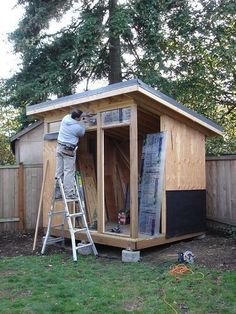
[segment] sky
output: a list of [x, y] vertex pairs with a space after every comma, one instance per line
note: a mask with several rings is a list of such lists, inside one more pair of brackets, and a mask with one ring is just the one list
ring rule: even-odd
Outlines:
[[17, 26], [19, 21], [23, 14], [23, 11], [21, 7], [14, 8], [16, 4], [16, 0], [5, 0], [0, 2], [0, 78], [9, 78], [17, 69], [17, 65], [19, 62], [19, 58], [13, 54], [13, 50], [7, 39], [7, 34], [15, 30]]

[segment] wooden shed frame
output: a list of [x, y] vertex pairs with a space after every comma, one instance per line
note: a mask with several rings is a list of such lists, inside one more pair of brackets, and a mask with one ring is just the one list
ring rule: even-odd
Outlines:
[[[135, 250], [163, 244], [200, 235], [204, 232], [205, 198], [206, 183], [205, 176], [205, 136], [211, 136], [222, 135], [223, 129], [212, 121], [187, 108], [164, 94], [148, 86], [138, 79], [134, 79], [105, 87], [68, 96], [27, 107], [27, 115], [33, 115], [44, 120], [45, 139], [44, 146], [44, 161], [49, 160], [49, 170], [44, 194], [43, 211], [43, 226], [47, 226], [47, 214], [50, 207], [50, 197], [52, 192], [55, 169], [55, 151], [58, 128], [61, 119], [74, 108], [78, 108], [83, 111], [89, 111], [97, 114], [97, 124], [86, 127], [86, 134], [91, 133], [96, 134], [97, 152], [96, 150], [97, 168], [96, 178], [97, 182], [97, 230], [92, 230], [91, 235], [96, 243], [104, 244], [124, 248], [129, 248]], [[142, 132], [146, 134], [154, 132], [167, 132], [167, 148], [164, 177], [164, 184], [161, 213], [161, 233], [155, 236], [141, 235], [138, 228], [138, 188], [139, 166], [139, 139]], [[105, 134], [108, 130], [115, 133], [119, 128], [120, 136], [128, 133], [130, 164], [130, 225], [129, 234], [112, 233], [105, 229], [105, 194], [104, 171], [105, 164], [104, 143]], [[102, 117], [103, 112], [130, 107], [130, 120], [104, 125]], [[175, 214], [180, 218], [173, 233], [170, 226], [175, 225]], [[194, 225], [194, 221], [200, 214], [201, 218], [200, 225]], [[53, 235], [59, 235], [60, 231], [54, 228]], [[79, 235], [77, 239], [83, 239], [83, 235]], [[69, 234], [67, 230], [66, 235], [69, 239]], [[190, 221], [190, 227], [186, 226]], [[190, 216], [185, 214], [191, 212]], [[179, 229], [183, 228], [183, 232]]]

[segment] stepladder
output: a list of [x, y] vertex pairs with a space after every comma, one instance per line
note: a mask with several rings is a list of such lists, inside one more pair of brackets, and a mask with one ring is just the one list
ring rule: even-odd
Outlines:
[[[99, 256], [97, 250], [93, 240], [87, 223], [82, 183], [81, 179], [77, 180], [74, 177], [74, 193], [73, 198], [66, 198], [66, 197], [62, 180], [60, 178], [56, 178], [51, 202], [51, 206], [50, 210], [48, 214], [48, 224], [46, 233], [43, 239], [43, 244], [41, 254], [44, 254], [47, 246], [51, 244], [58, 243], [65, 244], [65, 228], [67, 227], [70, 235], [72, 248], [73, 258], [74, 261], [77, 261], [77, 252], [84, 250], [91, 250], [95, 256]], [[60, 236], [52, 236], [52, 230], [59, 230]], [[83, 239], [81, 242], [78, 242], [76, 238], [80, 232]]]

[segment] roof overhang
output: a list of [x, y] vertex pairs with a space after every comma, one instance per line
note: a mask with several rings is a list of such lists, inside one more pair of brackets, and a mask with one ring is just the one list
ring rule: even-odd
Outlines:
[[162, 93], [147, 85], [138, 79], [135, 79], [124, 82], [113, 84], [97, 89], [75, 94], [68, 96], [63, 97], [53, 100], [34, 105], [27, 106], [27, 115], [39, 115], [46, 112], [50, 111], [64, 108], [100, 100], [121, 95], [127, 95], [131, 94], [132, 97], [136, 92], [144, 95], [162, 105], [172, 111], [177, 113], [194, 122], [204, 127], [214, 135], [222, 135], [224, 129], [211, 120], [199, 114], [179, 103], [170, 97]]

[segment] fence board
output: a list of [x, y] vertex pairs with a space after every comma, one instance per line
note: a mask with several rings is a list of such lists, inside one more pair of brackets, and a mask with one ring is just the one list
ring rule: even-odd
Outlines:
[[[0, 168], [0, 218], [5, 219], [14, 218], [18, 218], [18, 200], [16, 196], [18, 193], [18, 189], [17, 185], [18, 181], [18, 172], [19, 168], [17, 167], [12, 167], [8, 168], [4, 167], [5, 168]], [[4, 222], [0, 223], [0, 231], [10, 231], [15, 229], [18, 224], [19, 223], [11, 222]]]
[[232, 225], [236, 225], [236, 155], [232, 155], [228, 156], [212, 157], [207, 158], [206, 165], [207, 192], [207, 218], [224, 223]]
[[[21, 225], [22, 221], [16, 222], [16, 219], [20, 219], [19, 206], [19, 195], [20, 191], [24, 191], [24, 196], [23, 198], [24, 202], [23, 206], [22, 211], [24, 215], [24, 226], [26, 230], [34, 229], [36, 223], [39, 199], [42, 181], [42, 164], [37, 165], [24, 165], [23, 169], [24, 175], [24, 190], [19, 185], [19, 166], [8, 166], [0, 167], [0, 231], [15, 231], [20, 230]], [[43, 226], [42, 225], [42, 217], [40, 220], [39, 227]]]

